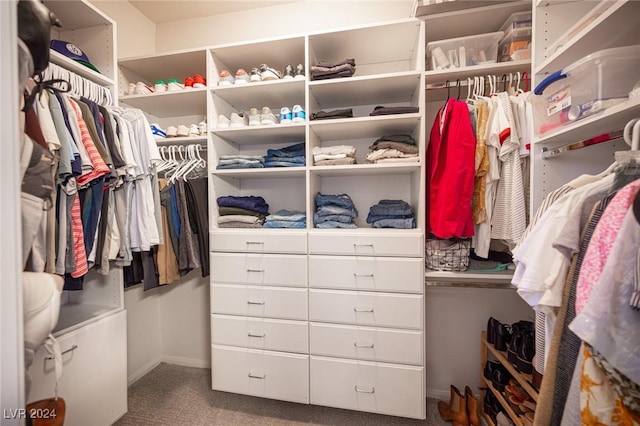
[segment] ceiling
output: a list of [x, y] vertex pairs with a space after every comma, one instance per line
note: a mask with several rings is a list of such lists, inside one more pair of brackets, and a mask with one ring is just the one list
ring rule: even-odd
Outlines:
[[163, 0], [129, 0], [129, 2], [147, 17], [156, 24], [214, 15], [238, 12], [272, 6], [287, 3], [297, 2], [302, 0], [217, 0], [207, 1], [203, 0], [193, 1], [189, 0], [180, 2]]

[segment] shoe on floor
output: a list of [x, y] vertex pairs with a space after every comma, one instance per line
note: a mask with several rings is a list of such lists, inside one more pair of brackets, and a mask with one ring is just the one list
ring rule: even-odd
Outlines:
[[177, 128], [174, 126], [168, 126], [167, 129], [166, 133], [166, 137], [177, 137]]
[[302, 64], [298, 64], [295, 69], [294, 78], [299, 79], [306, 79], [304, 67]]
[[178, 83], [179, 82], [175, 79], [169, 79], [167, 84], [168, 88], [167, 90], [170, 91], [179, 91], [185, 88], [184, 87], [184, 86]]
[[236, 71], [234, 80], [234, 84], [238, 85], [241, 84], [246, 84], [250, 82], [250, 77], [244, 69], [241, 68]]
[[180, 137], [185, 137], [189, 136], [190, 132], [189, 128], [187, 126], [183, 125], [178, 125], [177, 130], [177, 136]]
[[253, 67], [250, 71], [250, 82], [258, 82], [262, 81], [262, 77], [261, 76], [260, 71], [257, 67]]
[[278, 119], [275, 114], [274, 115], [269, 107], [264, 107], [262, 108], [261, 117], [261, 124], [264, 125], [273, 125], [278, 123]]
[[234, 78], [228, 70], [221, 70], [219, 74], [219, 78], [218, 85], [221, 86], [230, 86], [234, 84]]
[[196, 73], [193, 78], [193, 87], [196, 88], [205, 88], [206, 86], [206, 79], [201, 75], [197, 73]]
[[282, 107], [280, 113], [279, 120], [281, 124], [285, 124], [293, 122], [292, 121], [292, 114], [291, 110], [287, 107]]
[[242, 112], [238, 113], [235, 112], [230, 115], [230, 123], [229, 127], [234, 128], [243, 127], [248, 126], [248, 118]]
[[186, 77], [184, 83], [184, 88], [187, 89], [192, 89], [194, 86], [194, 79], [191, 77]]
[[282, 77], [281, 73], [277, 70], [273, 68], [272, 68], [265, 64], [261, 64], [260, 66], [260, 70], [261, 76], [262, 81], [265, 81], [281, 79]]
[[139, 95], [146, 95], [154, 93], [154, 90], [142, 82], [137, 82], [136, 85], [135, 93]]
[[154, 88], [154, 92], [159, 93], [168, 91], [167, 90], [167, 84], [162, 80], [157, 80], [155, 83]]
[[223, 128], [229, 128], [230, 126], [230, 119], [223, 115], [219, 115], [218, 118], [216, 125], [216, 128], [220, 129]]
[[304, 109], [299, 105], [294, 105], [292, 109], [292, 122], [297, 123], [304, 123], [306, 120], [306, 113]]
[[292, 66], [290, 65], [286, 65], [286, 66], [283, 73], [283, 79], [288, 79], [286, 80], [294, 79], [294, 70]]
[[156, 139], [163, 138], [167, 138], [167, 133], [156, 123], [154, 123], [150, 125], [152, 133]]

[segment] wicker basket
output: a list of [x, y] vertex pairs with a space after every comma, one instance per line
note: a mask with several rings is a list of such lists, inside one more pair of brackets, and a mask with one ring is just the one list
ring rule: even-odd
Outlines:
[[449, 271], [464, 271], [468, 269], [471, 245], [471, 239], [427, 239], [426, 244], [426, 267], [434, 270]]

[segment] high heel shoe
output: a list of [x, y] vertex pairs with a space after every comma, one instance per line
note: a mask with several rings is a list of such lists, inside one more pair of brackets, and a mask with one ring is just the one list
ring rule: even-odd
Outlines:
[[469, 426], [469, 419], [467, 411], [466, 393], [464, 396], [454, 385], [450, 385], [450, 400], [448, 404], [443, 401], [438, 401], [438, 410], [442, 419], [446, 421], [453, 421], [453, 426]]

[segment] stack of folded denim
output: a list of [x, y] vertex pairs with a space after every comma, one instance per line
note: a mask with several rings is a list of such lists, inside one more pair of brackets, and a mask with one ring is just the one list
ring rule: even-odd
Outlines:
[[312, 65], [310, 70], [311, 80], [331, 79], [336, 78], [350, 77], [355, 73], [356, 67], [355, 59], [349, 58], [338, 63], [334, 63], [323, 61], [319, 61], [314, 65]]
[[344, 145], [335, 145], [337, 146], [319, 147], [314, 147], [312, 151], [315, 165], [348, 165], [356, 163], [355, 157], [356, 147]]
[[263, 168], [264, 166], [263, 162], [264, 162], [263, 156], [257, 155], [221, 155], [218, 162], [217, 169], [229, 169], [252, 168]]
[[366, 222], [370, 224], [375, 228], [388, 228], [411, 229], [416, 227], [413, 211], [410, 205], [406, 202], [402, 200], [389, 200], [383, 199], [371, 207]]
[[303, 142], [280, 149], [268, 149], [267, 154], [264, 158], [264, 167], [298, 167], [305, 166], [305, 144]]
[[368, 148], [372, 150], [367, 156], [365, 160], [369, 163], [407, 162], [419, 162], [419, 149], [415, 141], [411, 135], [405, 134], [397, 134], [393, 135], [386, 135], [379, 138]]
[[306, 213], [299, 211], [282, 209], [273, 214], [267, 216], [264, 224], [264, 228], [306, 228]]
[[314, 223], [316, 228], [348, 228], [353, 229], [358, 227], [353, 223], [353, 219], [358, 216], [358, 212], [355, 207], [353, 202], [347, 194], [331, 195], [318, 193], [315, 197], [316, 207], [316, 211], [314, 214]]
[[218, 226], [222, 228], [261, 228], [268, 213], [269, 206], [261, 196], [222, 196], [217, 199], [219, 209]]

